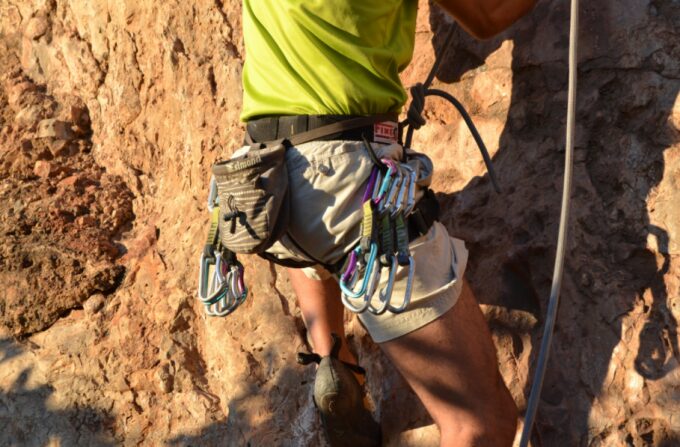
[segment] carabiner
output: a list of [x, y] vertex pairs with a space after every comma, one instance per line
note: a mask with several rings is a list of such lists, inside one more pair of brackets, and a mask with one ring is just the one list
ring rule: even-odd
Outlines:
[[341, 276], [341, 281], [347, 283], [357, 270], [357, 253], [354, 249], [349, 256], [348, 263], [347, 267]]
[[[368, 307], [370, 303], [370, 297], [367, 296], [366, 291], [376, 264], [380, 264], [377, 258], [377, 244], [372, 242], [368, 259], [360, 289], [357, 293], [349, 288], [353, 288], [358, 280], [359, 270], [358, 268], [348, 284], [341, 280], [340, 285], [341, 291], [342, 289], [341, 299], [344, 305], [351, 311], [355, 313], [360, 313], [365, 311]], [[360, 298], [364, 297], [362, 305], [356, 306], [349, 300]]]
[[415, 206], [416, 202], [415, 195], [415, 189], [416, 185], [417, 177], [415, 170], [408, 165], [404, 164], [403, 166], [410, 172], [410, 179], [407, 196], [407, 202], [403, 210], [403, 214], [406, 218], [412, 211]]
[[238, 266], [232, 265], [226, 275], [224, 284], [226, 290], [214, 300], [206, 303], [205, 310], [207, 315], [212, 316], [225, 316], [232, 312], [242, 303], [245, 298], [245, 294], [241, 293], [239, 296], [239, 290], [236, 290], [235, 282], [238, 283]]
[[389, 169], [386, 172], [381, 184], [376, 197], [375, 191], [373, 199], [376, 205], [380, 203], [387, 191], [387, 190], [391, 184], [391, 180], [392, 176], [396, 173], [396, 166], [394, 161], [390, 159], [382, 159], [381, 161], [387, 165]]
[[397, 314], [405, 311], [410, 303], [412, 293], [413, 279], [415, 271], [415, 259], [409, 255], [408, 258], [408, 273], [406, 287], [404, 295], [404, 299], [401, 305], [397, 307], [391, 305], [391, 301], [388, 305], [388, 310], [393, 313]]
[[408, 171], [403, 174], [403, 179], [401, 183], [393, 209], [391, 213], [391, 218], [393, 218], [400, 212], [404, 211], [405, 206], [404, 203], [404, 196], [410, 184], [410, 172], [413, 170], [407, 165], [400, 165]]
[[342, 282], [340, 284], [343, 294], [347, 295], [347, 297], [356, 299], [360, 297], [365, 294], [368, 283], [368, 278], [369, 278], [375, 263], [377, 260], [377, 254], [378, 248], [376, 243], [372, 242], [370, 247], [370, 251], [368, 256], [368, 260], [366, 266], [365, 275], [363, 280], [359, 292], [354, 292], [353, 290], [349, 290]]
[[238, 307], [234, 305], [233, 301], [228, 297], [229, 293], [224, 295], [223, 299], [211, 304], [206, 306], [205, 311], [207, 315], [212, 316], [216, 316], [220, 317], [225, 316], [232, 312]]
[[374, 268], [366, 291], [366, 295], [367, 301], [371, 301], [374, 294], [379, 284], [382, 272], [382, 267], [378, 260], [378, 265]]
[[[199, 284], [199, 297], [204, 304], [211, 304], [220, 300], [222, 295], [228, 292], [227, 288], [229, 283], [222, 272], [224, 262], [219, 252], [215, 254], [213, 265], [214, 265], [214, 270], [212, 280], [210, 286], [206, 292], [205, 288], [201, 289]], [[206, 276], [204, 280], [207, 285], [207, 273], [204, 273], [203, 260], [204, 253], [201, 259], [202, 261], [201, 266], [202, 266], [200, 274]], [[209, 260], [206, 264], [209, 270], [210, 261]]]
[[[354, 271], [350, 273], [351, 272], [346, 271], [344, 275], [340, 278], [339, 285], [343, 294], [345, 294], [353, 298], [359, 298], [365, 292], [365, 288], [358, 292], [354, 292], [354, 288], [359, 272], [364, 269], [361, 265], [361, 261], [359, 261], [359, 265], [355, 266]], [[362, 252], [361, 246], [357, 246], [352, 252], [357, 258], [361, 258]]]
[[206, 253], [202, 253], [200, 258], [199, 277], [199, 285], [198, 290], [199, 294], [198, 298], [204, 303], [213, 300], [216, 294], [213, 287], [209, 287], [209, 274], [210, 266], [216, 266], [216, 257], [207, 255]]
[[237, 260], [236, 264], [230, 267], [230, 271], [232, 275], [231, 281], [229, 282], [230, 286], [230, 291], [235, 301], [235, 307], [236, 307], [246, 300], [248, 291], [245, 285], [243, 277], [244, 269], [242, 265]]
[[378, 170], [376, 176], [371, 193], [370, 198], [375, 201], [374, 199], [375, 199], [379, 196], [379, 192], [382, 185], [383, 174], [382, 171]]
[[375, 315], [379, 315], [385, 312], [386, 310], [391, 309], [390, 303], [392, 296], [393, 289], [395, 278], [395, 273], [398, 267], [397, 260], [397, 256], [391, 255], [391, 265], [388, 267], [389, 271], [387, 283], [385, 287], [379, 293], [379, 298], [382, 304], [378, 308], [374, 308], [371, 304], [369, 307], [369, 311]]
[[395, 164], [395, 170], [394, 177], [389, 188], [385, 197], [381, 201], [378, 206], [378, 211], [381, 213], [385, 211], [393, 212], [395, 199], [397, 192], [400, 188], [400, 185], [402, 181], [402, 171], [398, 168], [398, 164]]

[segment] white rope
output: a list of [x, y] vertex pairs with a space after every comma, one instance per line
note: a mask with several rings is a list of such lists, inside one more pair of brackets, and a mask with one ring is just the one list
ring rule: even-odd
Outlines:
[[578, 22], [579, 4], [578, 0], [571, 0], [571, 6], [569, 58], [568, 97], [564, 179], [560, 221], [556, 254], [551, 291], [546, 317], [543, 336], [537, 360], [536, 369], [526, 412], [520, 447], [527, 447], [535, 418], [545, 374], [559, 302], [567, 240], [567, 230], [569, 217], [573, 162], [577, 69]]

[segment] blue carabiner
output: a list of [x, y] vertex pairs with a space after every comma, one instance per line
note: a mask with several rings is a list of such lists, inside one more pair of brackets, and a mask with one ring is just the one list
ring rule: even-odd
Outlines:
[[[342, 292], [341, 299], [344, 305], [351, 311], [355, 313], [360, 313], [365, 311], [368, 307], [370, 303], [370, 297], [366, 296], [366, 292], [368, 284], [371, 278], [375, 264], [379, 262], [377, 258], [377, 244], [372, 242], [371, 246], [369, 256], [363, 280], [359, 291], [355, 292], [349, 289], [345, 283], [341, 281], [340, 285]], [[360, 298], [364, 296], [363, 302], [360, 306], [356, 306], [349, 300]], [[355, 283], [358, 277], [358, 273], [355, 274], [350, 282]]]
[[[352, 297], [357, 298], [361, 296], [361, 293], [354, 292], [353, 288], [357, 278], [359, 270], [361, 270], [361, 266], [355, 266], [353, 271], [350, 275], [346, 270], [345, 274], [340, 277], [339, 285], [342, 291], [342, 293]], [[361, 258], [362, 252], [361, 246], [357, 246], [353, 251], [352, 254], [358, 258]]]
[[[373, 264], [377, 257], [377, 244], [373, 241], [370, 246], [370, 249], [366, 272], [359, 291], [357, 292], [348, 288], [344, 281], [340, 280], [340, 286], [343, 294], [350, 298], [359, 298], [365, 294], [368, 282], [368, 278], [372, 272]], [[358, 255], [361, 256], [361, 250], [359, 246], [354, 250], [358, 250]]]
[[376, 197], [375, 193], [373, 199], [375, 204], [378, 204], [383, 198], [388, 189], [391, 184], [391, 177], [396, 173], [396, 168], [393, 161], [388, 159], [381, 160], [390, 167], [386, 172], [384, 177], [380, 185], [377, 196]]

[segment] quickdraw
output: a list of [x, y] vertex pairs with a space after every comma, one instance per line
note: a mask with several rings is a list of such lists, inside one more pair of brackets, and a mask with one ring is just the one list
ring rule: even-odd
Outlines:
[[[412, 211], [415, 204], [415, 190], [416, 172], [407, 165], [388, 159], [383, 159], [372, 170], [363, 198], [363, 214], [360, 243], [350, 254], [345, 271], [340, 276], [340, 286], [342, 293], [342, 301], [346, 308], [355, 313], [361, 313], [367, 310], [372, 313], [378, 315], [388, 311], [395, 313], [404, 312], [410, 301], [415, 264], [408, 247], [408, 233], [404, 218]], [[400, 305], [392, 305], [394, 285], [400, 266], [408, 269], [405, 295]], [[384, 287], [378, 291], [378, 301], [375, 306], [372, 301], [383, 274], [388, 275]], [[360, 282], [360, 287], [356, 290], [356, 284]], [[365, 143], [370, 150], [369, 142]]]
[[210, 316], [227, 316], [246, 300], [248, 292], [244, 280], [244, 269], [242, 264], [236, 259], [236, 255], [222, 246], [219, 240], [218, 220], [219, 216], [219, 200], [215, 178], [211, 179], [207, 208], [211, 216], [211, 225], [203, 252], [200, 257], [198, 298], [204, 305], [206, 314]]

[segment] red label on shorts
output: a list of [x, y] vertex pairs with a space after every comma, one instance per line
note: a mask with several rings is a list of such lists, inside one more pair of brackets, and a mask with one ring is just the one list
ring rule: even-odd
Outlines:
[[396, 122], [386, 121], [387, 122], [374, 123], [374, 142], [389, 143], [397, 143], [398, 126]]

